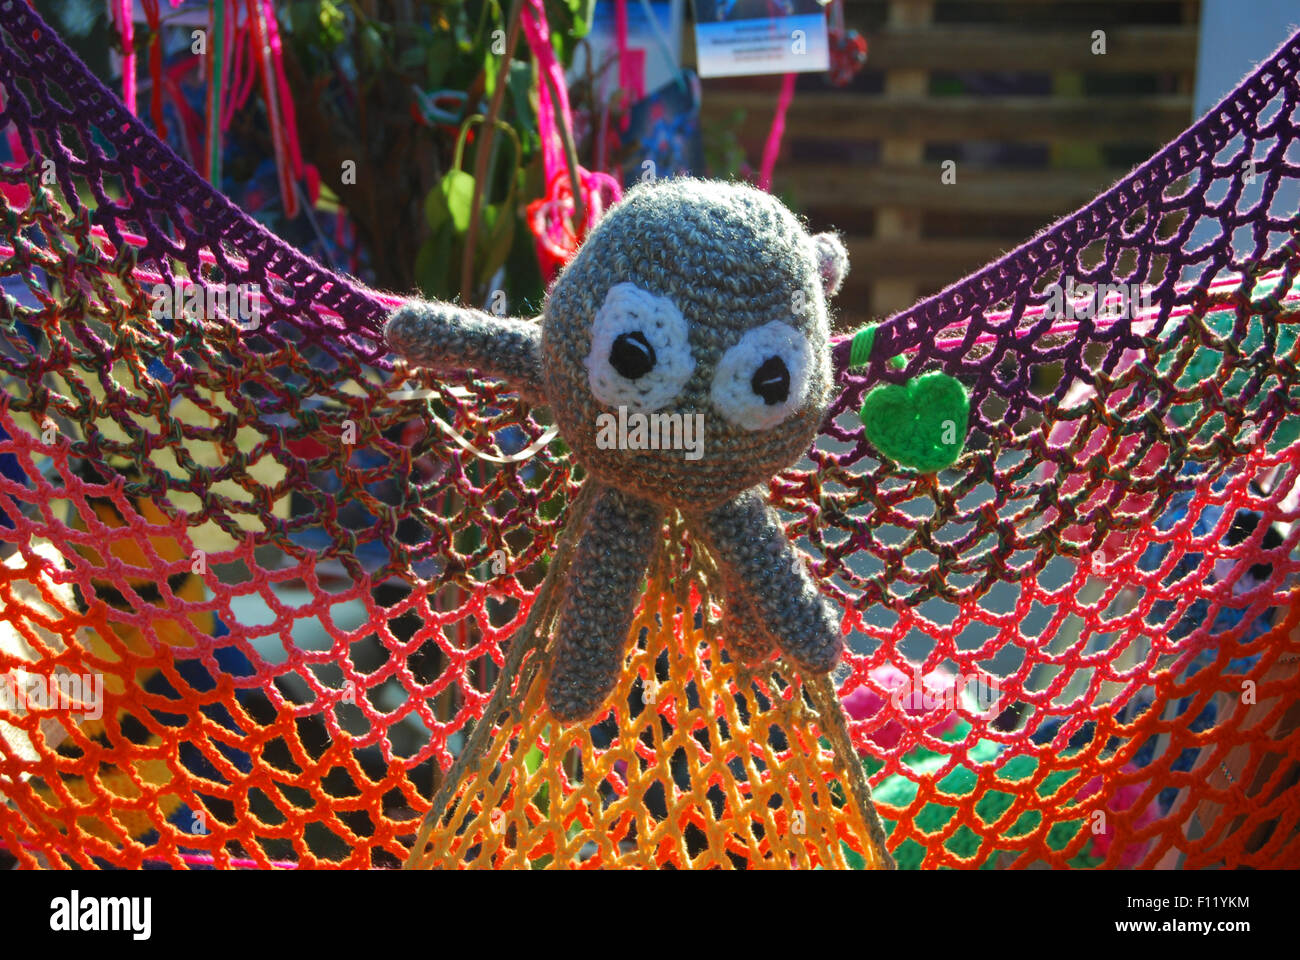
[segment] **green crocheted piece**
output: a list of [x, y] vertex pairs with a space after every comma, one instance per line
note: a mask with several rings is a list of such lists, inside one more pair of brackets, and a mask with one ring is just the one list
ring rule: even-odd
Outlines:
[[878, 324], [873, 324], [864, 327], [857, 332], [851, 341], [849, 367], [854, 368], [863, 366], [868, 362], [874, 343], [874, 339]]
[[945, 373], [934, 371], [910, 380], [903, 385], [883, 384], [872, 390], [865, 399], [860, 414], [868, 438], [880, 453], [899, 464], [924, 472], [935, 472], [951, 466], [962, 452], [967, 434], [969, 415], [969, 397], [965, 388], [959, 381]]
[[[854, 336], [851, 342], [850, 351], [849, 368], [855, 368], [866, 365], [870, 357], [878, 324], [871, 324], [859, 330]], [[906, 362], [901, 356], [896, 356], [890, 359], [889, 364], [896, 369], [900, 369], [905, 366]]]
[[[990, 740], [980, 740], [969, 752], [968, 763], [956, 765], [935, 784], [937, 798], [916, 809], [919, 782], [936, 777], [951, 761], [947, 756], [918, 747], [905, 758], [907, 773], [890, 775], [871, 791], [877, 803], [911, 811], [913, 824], [950, 852], [965, 859], [980, 858], [971, 864], [987, 871], [1006, 865], [1011, 849], [1001, 850], [988, 844], [988, 825], [1000, 822], [1018, 798], [1014, 793], [988, 789], [979, 785], [987, 767], [998, 762], [1001, 748]], [[1033, 757], [1018, 755], [999, 764], [999, 775], [1008, 781], [1019, 781], [1039, 797], [1049, 797], [1068, 784], [1071, 775], [1063, 771], [1049, 774], [1039, 784], [1033, 781], [1039, 765]], [[1046, 834], [1046, 845], [1053, 851], [1063, 851], [1076, 836], [1083, 823], [1083, 817], [1051, 825]], [[927, 851], [910, 837], [893, 852], [899, 869], [919, 869]], [[1041, 829], [1041, 817], [1028, 810], [1011, 824], [1002, 825], [1003, 837], [1017, 836]], [[952, 826], [955, 798], [981, 794], [974, 807], [978, 820]], [[1102, 862], [1086, 844], [1066, 862], [1072, 867], [1094, 867]], [[948, 742], [964, 742], [971, 728], [964, 720], [941, 738]], [[864, 762], [870, 776], [884, 764], [870, 758]], [[860, 857], [850, 865], [860, 869], [866, 866]], [[893, 828], [893, 821], [884, 820], [887, 828]]]

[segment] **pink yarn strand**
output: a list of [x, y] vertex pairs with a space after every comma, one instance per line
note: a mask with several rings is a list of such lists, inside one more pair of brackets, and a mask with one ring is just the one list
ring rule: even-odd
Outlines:
[[278, 21], [273, 4], [268, 0], [266, 4], [268, 37], [270, 45], [280, 107], [282, 114], [286, 143], [294, 177], [301, 177], [303, 172], [303, 163], [297, 131], [296, 111], [284, 66], [282, 42], [278, 26]]
[[117, 0], [114, 6], [115, 19], [117, 19], [124, 50], [122, 66], [123, 74], [123, 101], [132, 115], [137, 114], [136, 57], [134, 50], [134, 26], [133, 19], [134, 7], [133, 0]]
[[786, 115], [794, 96], [796, 74], [788, 73], [784, 75], [776, 109], [764, 150], [759, 177], [759, 187], [765, 191], [770, 191], [774, 169], [779, 155], [784, 131]]
[[[556, 113], [571, 125], [571, 117], [567, 95], [567, 85], [563, 72], [559, 67], [550, 43], [549, 28], [542, 0], [530, 0], [523, 10], [522, 24], [527, 42], [536, 61], [539, 72], [549, 75], [553, 83], [549, 85], [543, 80], [539, 85], [539, 132], [542, 143], [544, 173], [548, 182], [565, 164], [562, 145], [556, 124]], [[552, 103], [548, 87], [553, 85], [559, 103]]]

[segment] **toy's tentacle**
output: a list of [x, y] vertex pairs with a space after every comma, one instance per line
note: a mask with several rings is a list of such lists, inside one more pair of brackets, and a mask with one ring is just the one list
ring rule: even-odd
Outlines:
[[751, 603], [753, 616], [768, 630], [782, 651], [803, 669], [817, 674], [831, 670], [839, 660], [843, 645], [833, 605], [822, 595], [781, 528], [776, 515], [756, 488], [742, 493], [703, 517], [702, 527], [721, 567], [728, 568], [727, 578], [739, 584], [739, 592], [727, 598], [728, 603]]
[[391, 349], [412, 364], [439, 370], [473, 369], [489, 377], [507, 381], [522, 397], [531, 402], [543, 401], [540, 349], [541, 331], [538, 323], [521, 319], [498, 317], [476, 310], [438, 301], [410, 300], [394, 310], [385, 324], [384, 336]]
[[619, 680], [629, 639], [629, 629], [652, 551], [659, 536], [662, 519], [662, 509], [610, 487], [602, 487], [596, 491], [568, 572], [565, 596], [556, 627], [555, 657], [546, 692], [547, 703], [554, 717], [565, 722], [583, 719], [595, 713]]
[[776, 648], [775, 639], [763, 621], [755, 615], [754, 605], [734, 573], [734, 567], [719, 561], [723, 604], [722, 639], [724, 648], [743, 663], [751, 665], [760, 663], [773, 653]]

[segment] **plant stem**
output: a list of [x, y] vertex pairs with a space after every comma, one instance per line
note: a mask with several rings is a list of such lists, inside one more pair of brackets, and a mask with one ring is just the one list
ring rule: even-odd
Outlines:
[[[476, 147], [473, 196], [465, 248], [463, 253], [460, 290], [462, 303], [469, 303], [474, 294], [473, 275], [474, 257], [480, 222], [481, 208], [496, 129], [496, 120], [499, 114], [508, 82], [510, 68], [521, 25], [523, 0], [512, 0], [508, 20], [504, 55], [497, 72], [497, 77], [487, 115], [480, 126], [480, 136]], [[514, 211], [507, 211], [507, 215], [514, 215]]]
[[896, 863], [887, 848], [885, 831], [872, 799], [861, 761], [854, 748], [845, 721], [843, 709], [832, 680], [826, 675], [811, 677], [804, 676], [803, 681], [818, 713], [819, 725], [833, 747], [833, 754], [867, 828], [872, 845], [883, 869], [892, 870], [897, 869]]

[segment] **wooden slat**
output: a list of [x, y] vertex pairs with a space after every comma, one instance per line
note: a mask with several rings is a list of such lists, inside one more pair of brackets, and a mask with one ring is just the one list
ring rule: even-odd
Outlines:
[[849, 277], [856, 285], [875, 282], [880, 278], [895, 277], [922, 283], [949, 283], [984, 265], [1018, 244], [1020, 240], [982, 239], [889, 239], [874, 237], [846, 237], [845, 243], [849, 256], [850, 272]]
[[[868, 94], [826, 93], [797, 93], [785, 122], [787, 139], [836, 142], [893, 138], [921, 138], [932, 143], [970, 139], [1010, 141], [1043, 141], [1057, 139], [1116, 142], [1130, 140], [1164, 143], [1183, 131], [1192, 121], [1193, 102], [1191, 96], [1057, 98], [1053, 97], [981, 97], [959, 96], [902, 99]], [[703, 110], [705, 119], [726, 117], [738, 110], [747, 112], [743, 132], [760, 138], [767, 134], [776, 97], [770, 93], [710, 89], [706, 80]]]
[[[901, 69], [1023, 71], [1077, 70], [1087, 72], [1194, 72], [1196, 63], [1198, 27], [1194, 24], [1167, 26], [1112, 26], [1100, 22], [1096, 26], [1044, 31], [1011, 29], [1007, 26], [934, 25], [921, 28], [889, 28], [869, 35], [868, 66], [875, 70]], [[1095, 55], [1091, 52], [1093, 29], [1106, 30], [1106, 53]]]
[[[1081, 167], [1096, 168], [1104, 166], [1105, 160], [1102, 144], [1096, 140], [1056, 140], [1050, 144], [1049, 168], [1074, 168]], [[1054, 71], [1051, 76], [1053, 97], [1076, 98], [1084, 96], [1086, 85], [1084, 74], [1079, 71]]]
[[1056, 215], [1075, 210], [1129, 171], [1114, 169], [976, 169], [958, 164], [955, 184], [941, 184], [939, 163], [917, 168], [881, 167], [852, 168], [834, 164], [789, 164], [777, 167], [773, 186], [776, 191], [790, 190], [799, 204], [812, 207], [870, 208], [903, 205], [925, 210]]
[[[921, 211], [909, 204], [893, 205], [886, 203], [876, 208], [874, 229], [875, 237], [883, 241], [914, 242], [921, 234]], [[926, 69], [904, 64], [885, 71], [884, 94], [892, 100], [914, 100], [924, 98], [928, 92], [930, 76]], [[916, 293], [915, 285], [910, 279], [896, 275], [886, 274], [873, 277], [871, 304], [873, 310], [885, 313], [914, 302]], [[890, 30], [927, 30], [933, 17], [934, 4], [928, 0], [890, 0], [887, 18]], [[926, 142], [919, 136], [908, 137], [894, 136], [881, 143], [880, 160], [887, 165], [910, 168], [919, 167], [923, 161]]]

